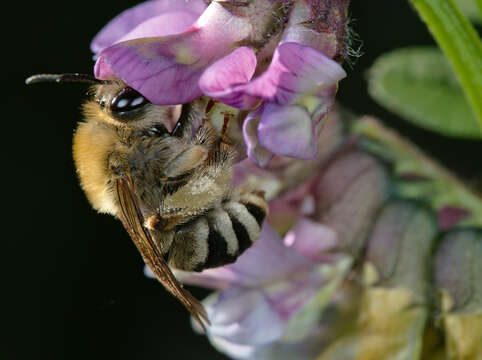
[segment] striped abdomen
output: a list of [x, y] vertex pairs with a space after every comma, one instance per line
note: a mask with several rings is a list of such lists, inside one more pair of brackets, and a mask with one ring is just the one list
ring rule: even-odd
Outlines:
[[261, 226], [268, 212], [268, 207], [262, 196], [252, 193], [242, 194], [236, 201], [232, 199], [223, 203], [218, 207], [211, 210], [206, 214], [182, 226], [176, 233], [169, 254], [169, 265], [175, 268], [190, 271], [202, 271], [203, 269], [221, 266], [235, 261], [237, 257], [259, 239]]

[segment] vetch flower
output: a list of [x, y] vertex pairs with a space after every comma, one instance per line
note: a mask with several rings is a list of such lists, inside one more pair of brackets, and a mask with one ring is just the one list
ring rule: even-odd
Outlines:
[[[204, 302], [213, 324], [208, 330], [210, 340], [216, 348], [235, 359], [353, 359], [378, 355], [382, 358], [397, 358], [408, 353], [412, 359], [420, 355], [424, 331], [428, 317], [430, 254], [437, 232], [435, 217], [429, 210], [412, 202], [394, 201], [384, 206], [372, 228], [364, 264], [363, 282], [354, 281], [347, 276], [352, 264], [352, 257], [342, 253], [331, 259], [316, 260], [311, 256], [333, 251], [337, 234], [313, 222], [302, 219], [282, 241], [278, 235], [266, 226], [259, 242], [234, 264], [218, 269], [207, 270], [200, 274], [176, 272], [179, 277], [188, 283], [201, 285], [222, 290], [208, 297]], [[415, 254], [412, 250], [415, 246], [418, 250]], [[299, 244], [293, 247], [293, 240]]]
[[256, 347], [268, 345], [280, 340], [296, 341], [310, 333], [317, 325], [317, 318], [327, 300], [346, 274], [352, 262], [350, 257], [341, 255], [335, 259], [316, 261], [305, 256], [285, 244], [294, 242], [288, 237], [294, 237], [298, 247], [303, 249], [305, 253], [316, 254], [322, 247], [331, 248], [333, 239], [328, 236], [324, 244], [324, 238], [327, 234], [314, 223], [304, 220], [298, 224], [297, 229], [283, 240], [268, 224], [263, 227], [261, 236], [257, 243], [242, 256], [235, 264], [216, 269], [205, 270], [201, 273], [187, 273], [180, 271], [175, 271], [176, 276], [186, 283], [206, 286], [221, 290], [211, 295], [203, 301], [212, 325], [207, 330], [209, 338], [215, 346], [234, 357], [239, 358], [239, 347], [243, 347], [245, 353], [249, 354], [256, 351]]
[[[220, 4], [213, 1], [192, 25], [180, 34], [164, 36], [142, 37], [117, 43], [105, 49], [99, 54], [94, 70], [96, 78], [103, 79], [119, 78], [141, 93], [153, 103], [159, 105], [170, 105], [186, 103], [195, 99], [202, 95], [197, 83], [200, 76], [206, 67], [216, 59], [227, 54], [233, 44], [246, 38], [250, 33], [250, 25], [244, 19], [234, 16]], [[226, 27], [233, 31], [225, 32], [220, 30]]]
[[[337, 35], [344, 31], [346, 3], [339, 1], [332, 3], [330, 8], [321, 9], [324, 2], [296, 1], [291, 10], [290, 19], [266, 71], [251, 79], [256, 71], [256, 56], [251, 48], [241, 48], [215, 63], [204, 72], [199, 83], [204, 93], [237, 108], [248, 110], [255, 107], [261, 100], [263, 105], [248, 115], [244, 125], [244, 136], [248, 149], [248, 156], [261, 166], [266, 166], [273, 153], [304, 159], [311, 159], [315, 157], [317, 149], [317, 141], [323, 120], [331, 108], [337, 88], [336, 83], [347, 75], [344, 71], [328, 54], [336, 56]], [[325, 15], [338, 25], [325, 32], [317, 32], [314, 25], [316, 17], [321, 14]], [[328, 22], [324, 25], [328, 28]]]
[[244, 136], [249, 155], [258, 165], [266, 165], [273, 153], [304, 159], [314, 159], [318, 148], [317, 143], [323, 120], [333, 104], [337, 82], [347, 75], [337, 62], [343, 60], [347, 1], [279, 0], [250, 0], [242, 3], [234, 1], [213, 1], [207, 6], [200, 0], [170, 2], [166, 0], [158, 0], [145, 3], [125, 12], [106, 26], [93, 41], [92, 49], [98, 56], [94, 73], [98, 79], [120, 78], [155, 104], [162, 105], [182, 104], [207, 95], [236, 108], [250, 111], [244, 125]]

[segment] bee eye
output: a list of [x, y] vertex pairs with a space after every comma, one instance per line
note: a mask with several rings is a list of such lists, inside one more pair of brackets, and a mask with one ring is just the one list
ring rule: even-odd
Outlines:
[[134, 89], [129, 87], [124, 87], [112, 100], [110, 106], [110, 110], [117, 115], [121, 115], [140, 108], [149, 102], [146, 98]]

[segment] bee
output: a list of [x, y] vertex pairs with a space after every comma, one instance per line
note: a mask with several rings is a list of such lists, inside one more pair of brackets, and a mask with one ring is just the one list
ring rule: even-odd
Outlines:
[[26, 79], [27, 84], [49, 81], [61, 82], [86, 82], [91, 84], [91, 97], [83, 106], [85, 121], [79, 123], [73, 138], [73, 158], [81, 185], [91, 205], [99, 212], [111, 214], [120, 220], [136, 246], [146, 264], [168, 291], [176, 297], [202, 326], [209, 321], [203, 307], [175, 278], [169, 267], [189, 271], [198, 271], [231, 263], [259, 238], [260, 228], [269, 210], [263, 193], [231, 185], [235, 148], [226, 137], [227, 119], [221, 132], [216, 131], [209, 119], [213, 102], [203, 98], [183, 105], [177, 124], [169, 132], [166, 121], [172, 116], [173, 107], [153, 105], [141, 94], [120, 80], [102, 81], [88, 75], [76, 74], [63, 74], [59, 75], [39, 74]]

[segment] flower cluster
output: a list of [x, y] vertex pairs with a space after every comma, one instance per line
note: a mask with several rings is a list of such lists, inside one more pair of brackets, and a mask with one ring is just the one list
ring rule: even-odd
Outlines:
[[[448, 225], [426, 203], [398, 198], [393, 192], [393, 174], [381, 159], [365, 151], [362, 139], [345, 134], [339, 120], [333, 112], [326, 124], [326, 130], [335, 140], [309, 164], [292, 160], [270, 164], [270, 169], [258, 169], [246, 161], [237, 165], [235, 181], [256, 183], [268, 192], [271, 213], [258, 242], [233, 264], [199, 273], [174, 272], [182, 282], [218, 290], [203, 301], [212, 324], [206, 331], [210, 341], [219, 350], [236, 359], [282, 359], [322, 360], [371, 358], [396, 359], [442, 359], [447, 353], [453, 358], [475, 358], [480, 353], [482, 341], [481, 263], [477, 260], [482, 256], [482, 233], [480, 229], [451, 227], [448, 233], [442, 232]], [[286, 174], [297, 172], [299, 184], [295, 187]], [[444, 349], [441, 339], [444, 335], [449, 340]]]
[[347, 75], [336, 61], [343, 59], [347, 0], [328, 1], [289, 0], [212, 1], [208, 4], [201, 0], [156, 0], [146, 2], [126, 11], [111, 21], [93, 40], [91, 47], [96, 56], [95, 76], [100, 79], [119, 78], [157, 105], [183, 104], [206, 95], [238, 109], [250, 111], [242, 128], [249, 156], [258, 164], [266, 165], [273, 153], [309, 160], [316, 156], [317, 142], [323, 120], [333, 103], [338, 81]]
[[[235, 109], [243, 120], [242, 133], [249, 158], [236, 164], [233, 181], [234, 185], [247, 184], [265, 192], [270, 204], [270, 214], [262, 229], [260, 239], [233, 264], [199, 273], [174, 272], [181, 281], [218, 290], [203, 301], [212, 325], [207, 328], [208, 339], [222, 352], [239, 359], [411, 359], [473, 358], [482, 352], [482, 307], [481, 268], [482, 234], [476, 229], [453, 229], [459, 222], [471, 217], [472, 213], [444, 193], [447, 186], [460, 187], [453, 180], [440, 182], [433, 166], [419, 163], [422, 155], [391, 137], [389, 141], [396, 146], [390, 157], [382, 160], [380, 155], [391, 152], [381, 139], [388, 133], [377, 126], [367, 131], [381, 142], [373, 144], [361, 130], [366, 121], [349, 126], [338, 112], [331, 112], [339, 81], [346, 75], [339, 63], [345, 55], [347, 0], [175, 0], [152, 0], [129, 9], [111, 21], [94, 39], [92, 47], [96, 59], [95, 76], [100, 79], [120, 79], [157, 105], [182, 104], [206, 96]], [[447, 341], [446, 349], [441, 350], [438, 342], [443, 333]], [[409, 200], [412, 194], [428, 199], [427, 203]], [[432, 319], [431, 309], [437, 310], [439, 328]], [[441, 294], [441, 300], [431, 295], [434, 289]]]

